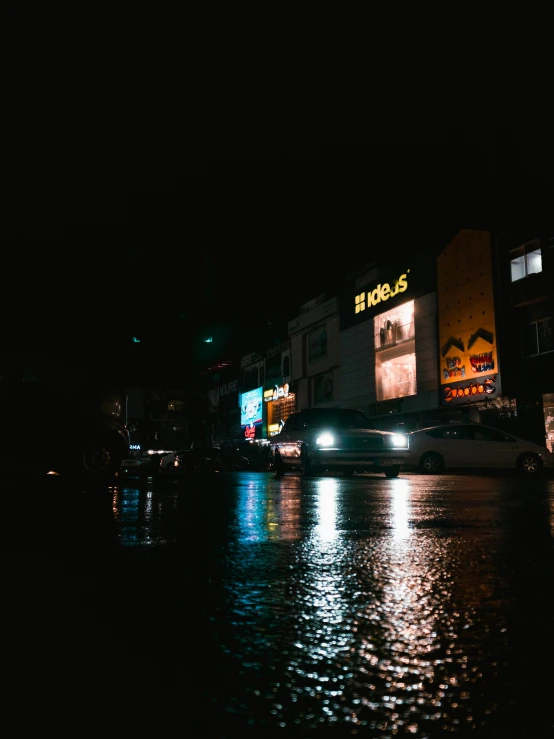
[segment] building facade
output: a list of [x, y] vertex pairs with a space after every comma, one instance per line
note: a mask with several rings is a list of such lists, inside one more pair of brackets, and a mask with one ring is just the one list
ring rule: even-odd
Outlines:
[[302, 305], [298, 316], [288, 322], [288, 334], [290, 339], [292, 380], [296, 393], [297, 408], [336, 405], [340, 397], [340, 344], [339, 340], [340, 328], [338, 305], [338, 297], [328, 297], [324, 294]]
[[240, 380], [241, 428], [245, 438], [267, 439], [276, 434], [292, 410], [318, 406], [360, 407], [380, 428], [408, 430], [456, 420], [490, 423], [550, 447], [554, 446], [554, 346], [552, 332], [554, 320], [554, 239], [549, 234], [525, 236], [497, 234], [487, 230], [461, 229], [441, 248], [432, 248], [401, 263], [373, 263], [358, 271], [331, 297], [324, 294], [300, 306], [298, 315], [288, 322], [288, 342], [267, 352], [251, 353], [242, 359]]
[[340, 297], [340, 405], [359, 407], [385, 429], [400, 425], [413, 428], [432, 419], [438, 405], [436, 268], [432, 255], [423, 255], [411, 259], [409, 264], [371, 265], [367, 271], [355, 277], [352, 284], [343, 291]]
[[515, 403], [516, 420], [520, 435], [546, 445], [553, 451], [554, 440], [554, 229], [543, 233], [498, 233], [493, 242], [493, 257], [498, 276], [500, 300], [501, 350], [504, 394]]

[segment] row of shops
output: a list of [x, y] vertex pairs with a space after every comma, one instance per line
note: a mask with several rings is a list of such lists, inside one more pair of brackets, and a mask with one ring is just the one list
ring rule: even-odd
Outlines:
[[[491, 232], [463, 229], [438, 253], [421, 253], [405, 264], [371, 264], [339, 289], [334, 297], [321, 296], [300, 307], [298, 316], [288, 322], [288, 338], [278, 346], [244, 356], [234, 376], [212, 390], [216, 444], [231, 439], [267, 445], [294, 409], [316, 406], [360, 407], [379, 427], [412, 429], [455, 419], [486, 422], [509, 427], [513, 432], [552, 446], [554, 439], [554, 354], [551, 333], [553, 307], [550, 286], [554, 256], [546, 241], [539, 240], [539, 256], [533, 248], [533, 271], [522, 275], [517, 238], [501, 243]], [[540, 328], [534, 354], [526, 356], [525, 337], [529, 335], [529, 321]], [[534, 282], [521, 299], [519, 281]], [[513, 263], [518, 260], [519, 270], [514, 272]]]

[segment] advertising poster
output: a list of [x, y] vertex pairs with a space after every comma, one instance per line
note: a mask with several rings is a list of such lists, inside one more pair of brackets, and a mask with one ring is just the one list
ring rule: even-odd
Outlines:
[[261, 387], [241, 394], [240, 406], [241, 412], [241, 427], [250, 426], [262, 423], [263, 393], [263, 388]]
[[488, 232], [463, 229], [439, 256], [437, 262], [440, 359], [440, 401], [442, 405], [456, 405], [482, 401], [485, 397], [494, 398], [501, 394], [500, 377], [496, 344], [496, 331], [490, 241]]
[[327, 335], [326, 326], [324, 325], [309, 333], [309, 363], [327, 356]]

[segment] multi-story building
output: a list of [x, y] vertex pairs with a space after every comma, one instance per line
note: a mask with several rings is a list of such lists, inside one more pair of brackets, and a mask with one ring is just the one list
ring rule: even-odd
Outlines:
[[361, 408], [380, 425], [387, 428], [401, 424], [413, 427], [432, 417], [437, 407], [437, 306], [435, 265], [432, 255], [425, 255], [412, 257], [407, 263], [374, 264], [354, 277], [340, 295], [340, 404]]
[[252, 352], [242, 357], [239, 385], [240, 426], [242, 439], [248, 441], [264, 440], [277, 433], [289, 414], [296, 406], [296, 394], [293, 390], [291, 374], [291, 355], [290, 342], [287, 340], [260, 352]]
[[213, 418], [213, 446], [236, 448], [240, 440], [239, 380], [238, 366], [233, 362], [225, 362], [207, 371], [210, 378], [211, 389], [208, 393], [209, 405]]
[[493, 256], [498, 277], [500, 299], [498, 317], [502, 342], [500, 346], [502, 363], [504, 393], [516, 402], [517, 421], [521, 435], [547, 445], [552, 451], [554, 440], [554, 230], [544, 233], [498, 233], [493, 241]]
[[336, 405], [340, 395], [340, 357], [338, 297], [329, 297], [324, 293], [302, 305], [298, 315], [287, 323], [291, 347], [291, 375], [296, 394], [298, 408]]
[[[403, 427], [407, 430], [450, 420], [470, 420], [508, 425], [513, 432], [544, 444], [545, 434], [551, 446], [554, 439], [554, 349], [552, 336], [554, 293], [549, 287], [554, 276], [554, 239], [542, 236], [529, 239], [477, 229], [461, 229], [443, 246], [394, 263], [371, 263], [347, 279], [335, 296], [323, 294], [301, 306], [298, 316], [289, 321], [290, 367], [283, 371], [283, 349], [271, 355], [252, 352], [241, 360], [243, 431], [253, 439], [266, 439], [276, 433], [292, 409], [325, 405], [361, 407], [381, 428]], [[246, 412], [247, 407], [257, 418], [250, 424]], [[268, 370], [273, 361], [278, 370]]]
[[475, 421], [482, 421], [482, 413], [490, 407], [491, 403], [502, 397], [502, 373], [498, 346], [501, 342], [502, 327], [498, 320], [500, 294], [493, 267], [490, 232], [485, 230], [461, 229], [438, 255], [436, 285], [438, 300], [438, 320], [439, 404], [440, 408], [456, 410]]

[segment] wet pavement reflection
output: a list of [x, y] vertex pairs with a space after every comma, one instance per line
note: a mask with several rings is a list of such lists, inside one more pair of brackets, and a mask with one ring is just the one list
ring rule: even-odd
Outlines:
[[[88, 711], [97, 700], [96, 718], [102, 717], [107, 700], [114, 720], [147, 732], [181, 731], [192, 737], [260, 736], [399, 736], [554, 737], [551, 700], [554, 489], [554, 480], [526, 481], [505, 477], [403, 475], [395, 480], [377, 476], [304, 478], [292, 475], [277, 480], [269, 473], [236, 472], [221, 474], [192, 474], [177, 480], [127, 476], [109, 488], [76, 496], [61, 483], [48, 487], [55, 504], [32, 490], [5, 559], [4, 580], [19, 596], [15, 610], [27, 625], [43, 622], [44, 602], [59, 615], [51, 618], [60, 649], [50, 651], [40, 639], [34, 650], [51, 656], [59, 675], [70, 669], [85, 690], [77, 691], [72, 680], [63, 688], [72, 705]], [[26, 649], [38, 639], [18, 632], [22, 624], [14, 616], [12, 626]], [[37, 520], [32, 505], [45, 506]], [[39, 631], [50, 646], [48, 627]]]

